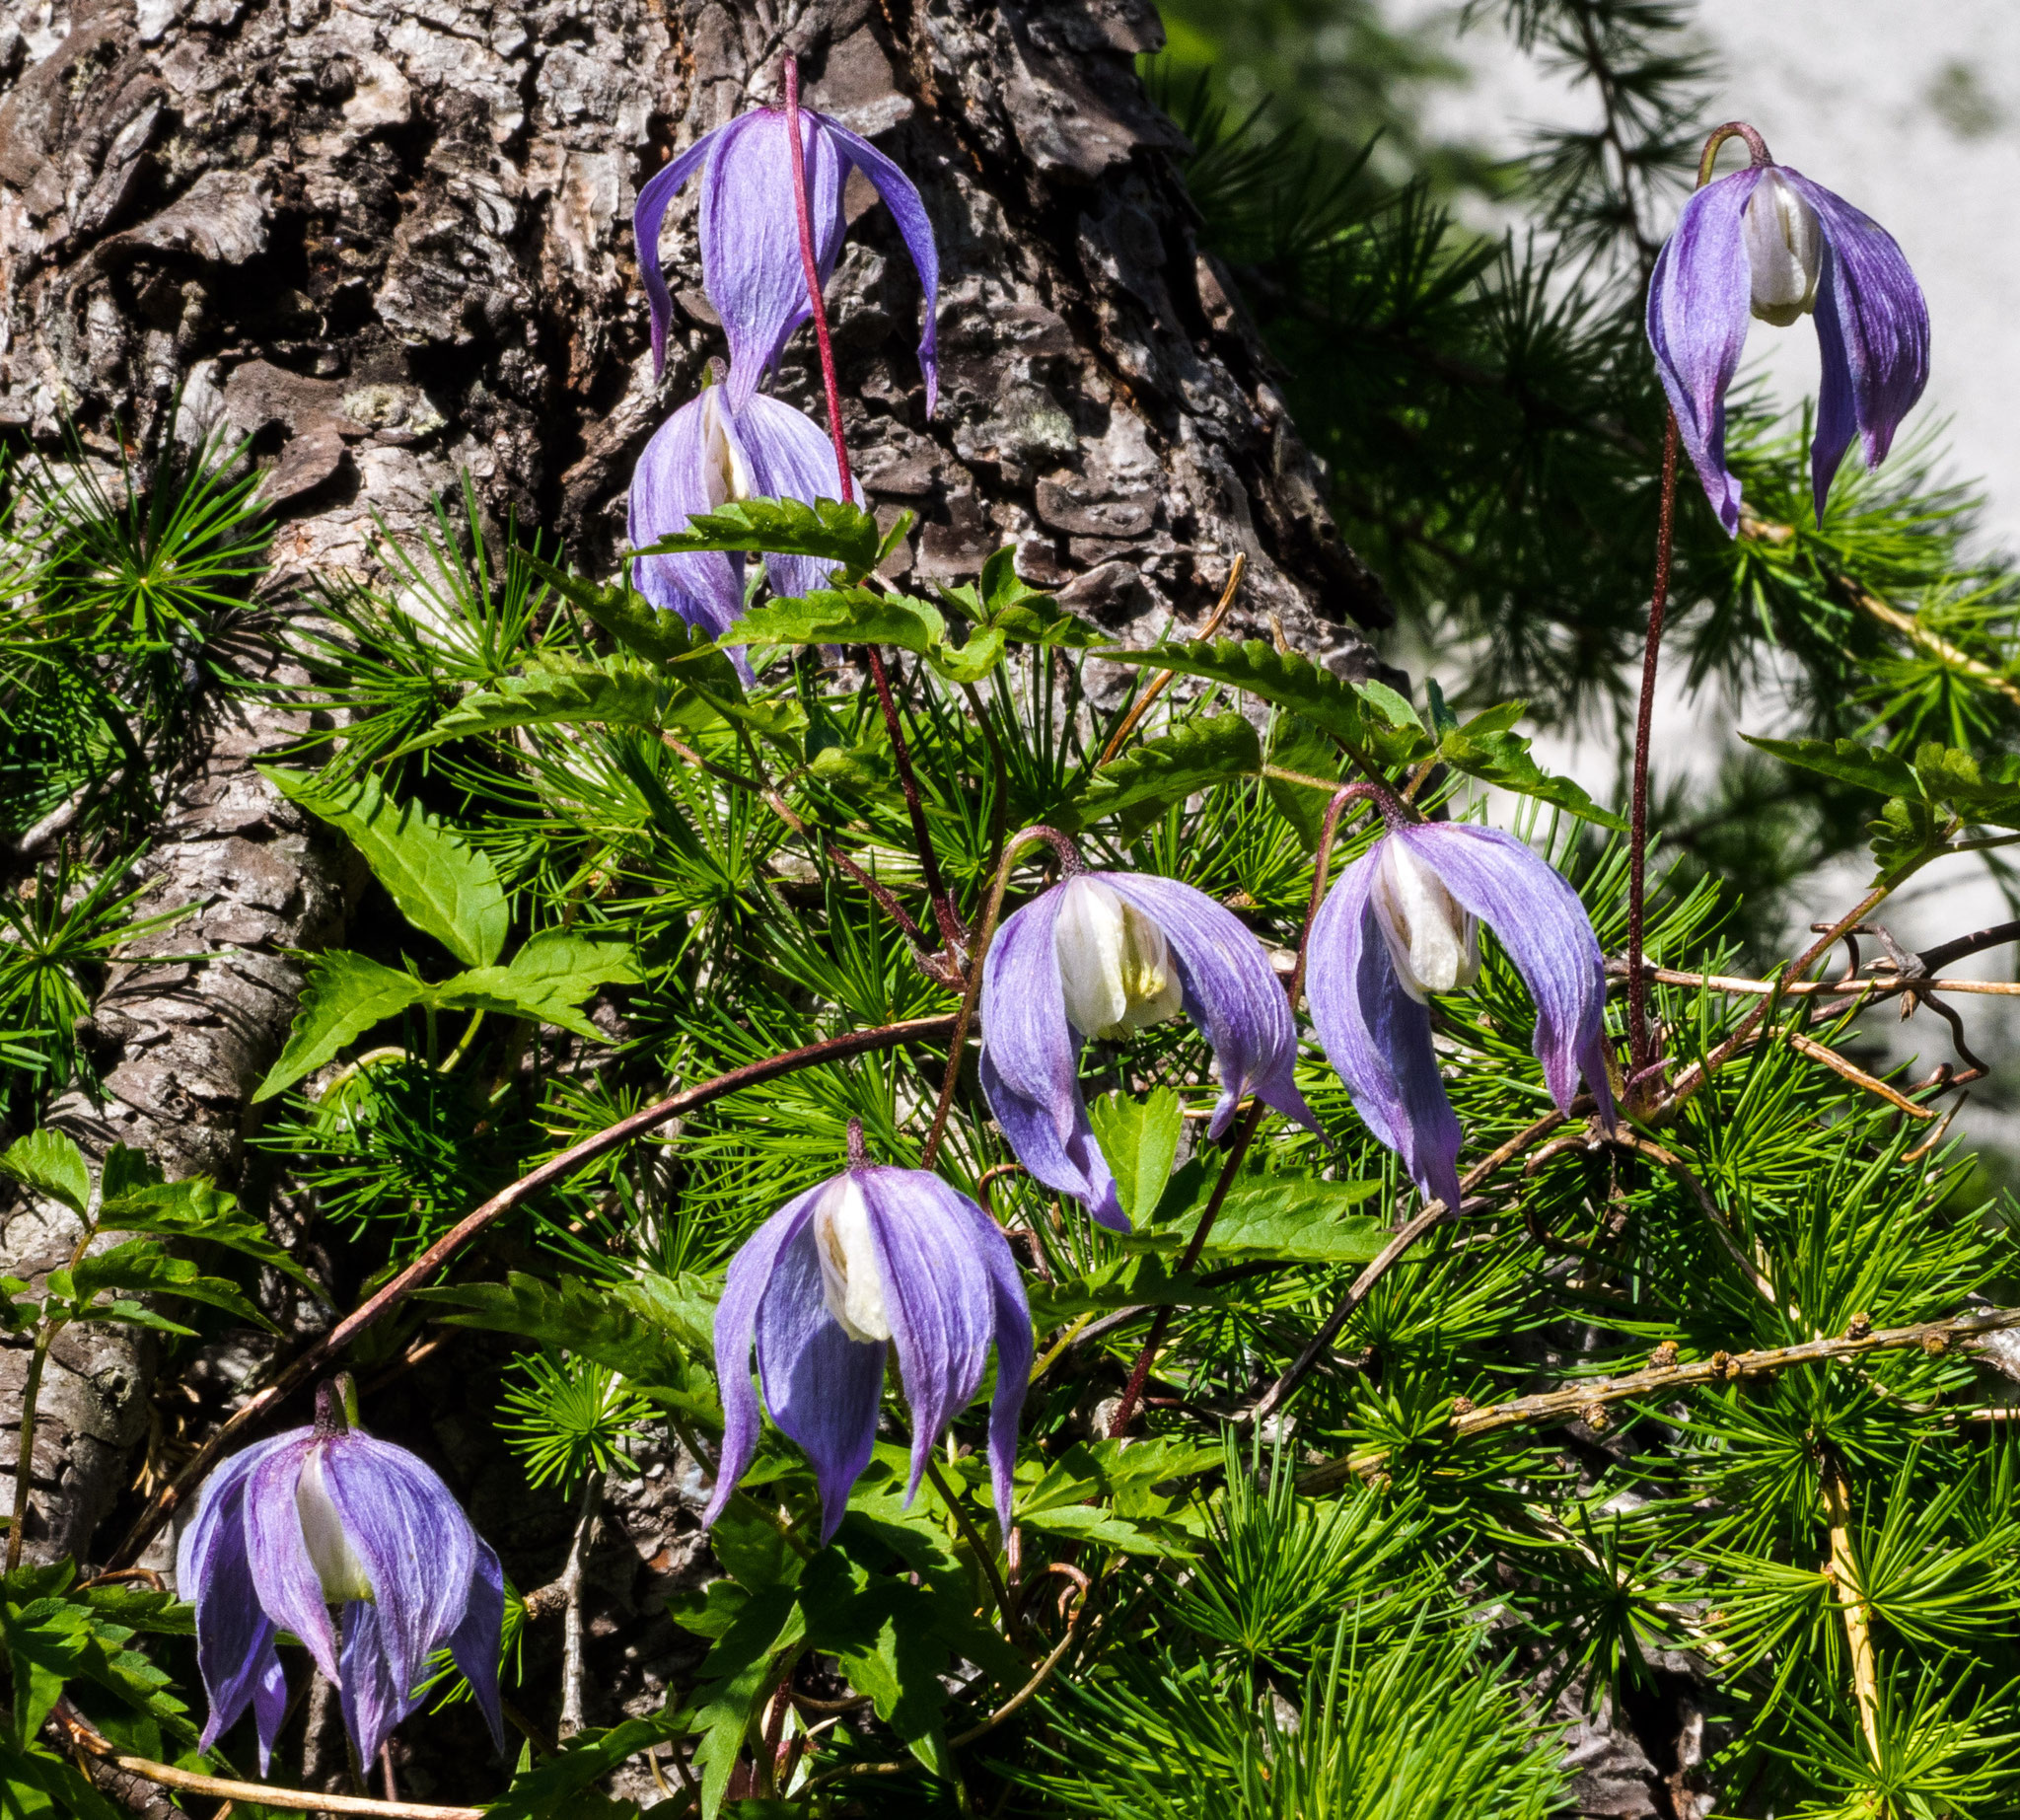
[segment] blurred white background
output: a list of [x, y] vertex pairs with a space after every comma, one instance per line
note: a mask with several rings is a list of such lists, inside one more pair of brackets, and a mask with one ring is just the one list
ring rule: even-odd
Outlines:
[[[1772, 153], [1872, 215], [1896, 236], [1925, 290], [1932, 320], [1932, 381], [1901, 440], [1935, 431], [1948, 476], [1981, 484], [1986, 498], [1981, 540], [1987, 550], [2020, 550], [2020, 0], [1697, 0], [1702, 39], [1715, 60], [1714, 97], [1704, 123], [1744, 117], [1764, 132]], [[1433, 92], [1427, 132], [1514, 156], [1538, 124], [1588, 124], [1598, 113], [1591, 94], [1553, 79], [1486, 25], [1458, 36], [1455, 7], [1422, 0], [1395, 0], [1390, 15], [1401, 25], [1443, 24], [1451, 54], [1471, 72], [1470, 83]], [[2015, 915], [1983, 866], [1956, 859], [1931, 867], [1885, 909], [1884, 920], [1915, 948]], [[1709, 692], [1689, 700], [1673, 685], [1660, 701], [1655, 764], [1714, 769], [1736, 727], [1732, 705]], [[1815, 391], [1816, 337], [1807, 320], [1787, 331], [1754, 324], [1742, 376], [1759, 375], [1789, 404]], [[1613, 747], [1563, 740], [1539, 755], [1605, 797], [1614, 790]], [[1976, 997], [1954, 1000], [1970, 1027], [2011, 1054], [2020, 1044], [2020, 1000]], [[1944, 1027], [1925, 1013], [1902, 1027], [1887, 1014], [1868, 1021], [1899, 1056], [1920, 1052], [1932, 1061], [1950, 1053]], [[1870, 870], [1848, 862], [1820, 873], [1807, 896], [1815, 915], [1837, 915], [1854, 902]], [[1971, 1124], [1981, 1138], [2020, 1151], [2020, 1116], [1996, 1114], [1983, 1089]], [[2006, 946], [1948, 970], [1983, 978], [2013, 979], [2019, 949]], [[1736, 722], [1751, 732], [1773, 732], [1774, 701], [1758, 693], [1741, 705]]]

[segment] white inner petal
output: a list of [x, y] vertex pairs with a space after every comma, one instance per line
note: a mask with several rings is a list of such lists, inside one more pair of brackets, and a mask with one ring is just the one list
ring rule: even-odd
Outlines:
[[723, 388], [712, 384], [703, 391], [703, 432], [707, 490], [710, 507], [716, 507], [730, 501], [750, 498], [755, 493], [746, 454], [729, 429], [725, 408], [720, 401]]
[[822, 1274], [824, 1304], [851, 1340], [868, 1343], [891, 1340], [892, 1331], [866, 1198], [853, 1176], [844, 1175], [829, 1185], [814, 1212], [814, 1235]]
[[1054, 929], [1055, 953], [1060, 967], [1067, 1020], [1085, 1037], [1116, 1039], [1180, 1013], [1184, 994], [1164, 934], [1155, 921], [1127, 903], [1109, 885], [1083, 876], [1066, 881]]
[[1404, 989], [1419, 1000], [1474, 984], [1479, 970], [1477, 918], [1462, 910], [1439, 878], [1403, 839], [1392, 837], [1384, 841], [1369, 899]]
[[318, 1444], [310, 1449], [294, 1492], [306, 1548], [323, 1587], [325, 1603], [336, 1604], [375, 1598], [370, 1577], [348, 1536], [325, 1482], [324, 1447]]
[[1753, 315], [1777, 327], [1787, 327], [1814, 309], [1820, 264], [1821, 233], [1817, 216], [1805, 198], [1774, 170], [1766, 170], [1743, 213], [1743, 235], [1751, 270]]

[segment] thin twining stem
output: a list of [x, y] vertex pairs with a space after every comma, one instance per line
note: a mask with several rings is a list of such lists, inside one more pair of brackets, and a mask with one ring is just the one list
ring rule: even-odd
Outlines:
[[[1360, 781], [1338, 789], [1328, 805], [1315, 856], [1314, 876], [1293, 970], [1286, 986], [1293, 1016], [1302, 990], [1312, 926], [1325, 896], [1333, 850], [1342, 815], [1351, 804], [1368, 798], [1389, 809], [1387, 786]], [[1239, 1128], [1209, 1201], [1176, 1269], [1181, 1277], [1195, 1267], [1239, 1169], [1267, 1109], [1261, 1097], [1255, 1099]], [[1110, 1438], [1120, 1438], [1126, 1431], [1173, 1318], [1173, 1306], [1160, 1307], [1135, 1361], [1109, 1427]]]
[[1015, 1604], [996, 1564], [995, 1553], [976, 1529], [937, 1461], [929, 1456], [925, 1468], [926, 1475], [964, 1537], [974, 1552], [988, 1581], [1004, 1624], [1006, 1637], [1013, 1646], [1020, 1646], [1021, 1627]]
[[1657, 550], [1637, 710], [1630, 807], [1629, 891], [1627, 946], [1629, 1050], [1633, 1074], [1637, 1076], [1657, 1065], [1656, 1044], [1648, 1016], [1648, 987], [1643, 969], [1646, 916], [1646, 881], [1648, 779], [1653, 710], [1661, 642], [1673, 563], [1675, 503], [1680, 438], [1674, 410], [1667, 408], [1661, 473]]
[[[999, 1727], [1036, 1697], [1059, 1665], [1082, 1638], [1095, 1604], [1099, 1586], [1082, 1593], [1064, 1637], [1038, 1666], [1029, 1680], [1000, 1707], [975, 1725], [948, 1739], [950, 1749], [963, 1748]], [[916, 1766], [904, 1759], [890, 1762], [846, 1764], [808, 1781], [795, 1792], [803, 1797], [826, 1784], [868, 1776], [895, 1776]]]
[[946, 950], [956, 966], [960, 964], [966, 932], [955, 910], [938, 863], [936, 851], [924, 814], [922, 799], [882, 651], [874, 643], [866, 648], [879, 703], [893, 747], [893, 754], [914, 837], [923, 880]]
[[[1565, 1387], [1481, 1408], [1455, 1409], [1449, 1431], [1454, 1440], [1466, 1439], [1517, 1426], [1601, 1417], [1596, 1426], [1605, 1426], [1608, 1405], [1639, 1399], [1658, 1401], [1673, 1389], [1741, 1381], [1803, 1365], [1828, 1363], [1872, 1352], [1919, 1347], [1932, 1356], [1942, 1356], [1962, 1341], [2020, 1327], [2020, 1308], [1999, 1308], [1890, 1329], [1875, 1329], [1859, 1317], [1843, 1336], [1738, 1353], [1716, 1352], [1706, 1359], [1656, 1365], [1628, 1374], [1575, 1381]], [[1301, 1493], [1323, 1493], [1376, 1470], [1388, 1455], [1384, 1449], [1329, 1460], [1299, 1480]]]
[[1034, 825], [1022, 830], [1004, 844], [979, 931], [969, 958], [967, 980], [961, 1007], [956, 1017], [946, 1072], [921, 1159], [921, 1169], [932, 1170], [946, 1134], [968, 1038], [980, 995], [985, 958], [997, 927], [1009, 876], [1022, 848], [1036, 839], [1049, 842], [1060, 855], [1062, 867], [1078, 864], [1077, 850], [1067, 837], [1048, 827]]
[[578, 1142], [526, 1174], [478, 1206], [323, 1337], [228, 1420], [149, 1504], [108, 1564], [115, 1567], [134, 1561], [179, 1504], [242, 1431], [258, 1420], [501, 1216], [586, 1164], [657, 1127], [742, 1089], [808, 1067], [942, 1037], [952, 1032], [955, 1017], [944, 1014], [849, 1032], [752, 1063], [667, 1097]]

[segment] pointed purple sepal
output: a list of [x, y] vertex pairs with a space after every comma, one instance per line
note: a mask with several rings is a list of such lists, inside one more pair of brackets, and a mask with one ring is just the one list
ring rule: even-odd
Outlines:
[[[1020, 1162], [1045, 1186], [1082, 1201], [1096, 1220], [1116, 1230], [1129, 1229], [1109, 1166], [1091, 1129], [1078, 1077], [1078, 1056], [1085, 1037], [1069, 1021], [1056, 937], [1064, 886], [1058, 884], [1006, 919], [985, 957], [980, 1011], [983, 1040], [981, 1080], [991, 1110]], [[1288, 1117], [1317, 1130], [1318, 1123], [1295, 1086], [1296, 1027], [1284, 992], [1258, 938], [1225, 907], [1181, 881], [1133, 873], [1086, 873], [1154, 922], [1165, 939], [1189, 1014], [1211, 1050], [1221, 1088], [1208, 1134], [1224, 1133], [1241, 1099], [1254, 1093]]]

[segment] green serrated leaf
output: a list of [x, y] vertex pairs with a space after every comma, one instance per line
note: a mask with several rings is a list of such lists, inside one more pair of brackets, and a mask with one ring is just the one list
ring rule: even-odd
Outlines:
[[[440, 1317], [444, 1324], [509, 1333], [561, 1348], [617, 1371], [637, 1390], [712, 1421], [720, 1418], [711, 1375], [693, 1360], [697, 1346], [693, 1329], [664, 1316], [654, 1295], [629, 1293], [641, 1285], [625, 1284], [617, 1292], [572, 1275], [554, 1282], [513, 1272], [505, 1282], [455, 1285], [416, 1291], [418, 1298], [457, 1310]], [[687, 1305], [681, 1284], [671, 1284], [666, 1295], [680, 1305]]]
[[1851, 740], [1779, 740], [1741, 734], [1741, 738], [1761, 750], [1789, 763], [1847, 783], [1874, 790], [1886, 796], [1916, 797], [1921, 793], [1916, 775], [1906, 760], [1883, 748], [1870, 748]]
[[102, 1292], [119, 1290], [172, 1296], [219, 1307], [253, 1325], [271, 1329], [273, 1325], [230, 1280], [205, 1274], [196, 1264], [171, 1254], [152, 1238], [140, 1237], [81, 1259], [70, 1271], [71, 1292], [81, 1306]]
[[1261, 743], [1253, 726], [1239, 713], [1231, 712], [1195, 718], [1165, 734], [1135, 745], [1096, 773], [1073, 811], [1073, 827], [1085, 828], [1113, 814], [1142, 824], [1190, 795], [1231, 779], [1260, 772], [1262, 762]]
[[860, 587], [812, 592], [806, 596], [774, 601], [744, 614], [723, 636], [724, 645], [778, 644], [873, 644], [897, 647], [925, 657], [944, 636], [945, 621], [937, 612], [921, 602], [900, 600]]
[[172, 1183], [150, 1182], [103, 1199], [100, 1230], [152, 1234], [219, 1245], [287, 1275], [321, 1299], [329, 1301], [328, 1293], [290, 1253], [272, 1241], [263, 1222], [245, 1213], [234, 1197], [204, 1177], [190, 1177]]
[[583, 1732], [568, 1740], [558, 1755], [544, 1758], [516, 1774], [506, 1793], [485, 1807], [488, 1820], [613, 1820], [638, 1813], [634, 1803], [614, 1803], [595, 1788], [596, 1784], [629, 1759], [680, 1731], [676, 1715], [663, 1713], [650, 1718], [631, 1718], [609, 1730]]
[[1164, 669], [1224, 684], [1302, 714], [1353, 750], [1388, 764], [1406, 763], [1430, 751], [1429, 740], [1412, 726], [1399, 729], [1374, 711], [1351, 685], [1294, 652], [1279, 651], [1269, 642], [1225, 640], [1155, 646], [1148, 649], [1108, 648], [1098, 654], [1111, 661]]
[[53, 1199], [83, 1217], [91, 1197], [91, 1176], [81, 1149], [67, 1134], [45, 1128], [24, 1135], [0, 1153], [0, 1172], [18, 1181], [33, 1192]]
[[565, 1028], [589, 1041], [606, 1042], [604, 1034], [576, 1007], [604, 983], [637, 984], [644, 979], [631, 952], [618, 941], [593, 939], [560, 931], [546, 931], [528, 940], [508, 966], [474, 969], [456, 976], [432, 989], [432, 1002], [444, 1009], [487, 1010]]
[[1492, 709], [1444, 734], [1438, 749], [1440, 758], [1452, 767], [1499, 787], [1550, 803], [1594, 824], [1622, 833], [1627, 825], [1619, 815], [1595, 805], [1583, 788], [1570, 779], [1544, 771], [1530, 755], [1530, 741], [1508, 730], [1505, 723], [1511, 711], [1519, 716], [1521, 702]]
[[[1267, 765], [1327, 784], [1339, 783], [1342, 761], [1338, 746], [1325, 731], [1303, 715], [1281, 710], [1274, 714], [1265, 756]], [[1316, 850], [1330, 799], [1329, 791], [1265, 773], [1265, 788], [1274, 806], [1295, 829], [1307, 853]]]
[[712, 511], [692, 516], [685, 530], [631, 551], [636, 555], [721, 550], [803, 556], [833, 561], [843, 566], [845, 580], [858, 580], [877, 566], [885, 541], [870, 513], [857, 506], [826, 498], [810, 503], [791, 498], [756, 498], [727, 503]]
[[599, 664], [567, 665], [556, 659], [517, 676], [505, 678], [492, 689], [471, 692], [438, 720], [431, 729], [390, 755], [395, 758], [457, 738], [526, 726], [576, 724], [628, 725], [657, 729], [669, 718], [666, 687], [657, 673], [620, 656]]
[[399, 804], [385, 796], [376, 778], [367, 776], [342, 785], [311, 775], [262, 765], [257, 768], [280, 792], [349, 837], [408, 921], [436, 939], [468, 967], [487, 967], [496, 962], [509, 932], [510, 914], [503, 887], [488, 855], [470, 846], [461, 836], [411, 802]]
[[[1327, 1182], [1288, 1173], [1238, 1179], [1223, 1201], [1201, 1256], [1227, 1262], [1265, 1257], [1290, 1262], [1335, 1264], [1370, 1263], [1394, 1235], [1381, 1219], [1353, 1215], [1348, 1211], [1382, 1192], [1380, 1181]], [[1191, 1181], [1190, 1197], [1174, 1196], [1158, 1209], [1155, 1223], [1141, 1228], [1124, 1242], [1147, 1249], [1174, 1250], [1188, 1243], [1214, 1185], [1211, 1177], [1203, 1171]]]
[[656, 609], [629, 585], [630, 564], [624, 565], [620, 582], [603, 585], [556, 568], [531, 552], [521, 552], [529, 567], [624, 648], [661, 666], [689, 658], [713, 645], [673, 613]]
[[271, 1098], [319, 1068], [367, 1030], [429, 996], [429, 988], [421, 982], [348, 951], [336, 951], [313, 959], [299, 1009], [283, 1052], [252, 1097], [256, 1102]]
[[1088, 1109], [1095, 1135], [1114, 1175], [1121, 1207], [1134, 1227], [1149, 1221], [1169, 1184], [1183, 1126], [1183, 1101], [1174, 1090], [1160, 1086], [1138, 1100], [1114, 1092], [1090, 1102]]
[[727, 1790], [727, 1784], [759, 1703], [772, 1684], [776, 1654], [796, 1644], [804, 1634], [804, 1620], [794, 1589], [788, 1584], [773, 1584], [752, 1598], [706, 1657], [700, 1671], [711, 1679], [698, 1695], [690, 1728], [703, 1734], [692, 1759], [702, 1769], [702, 1820], [714, 1820]]

